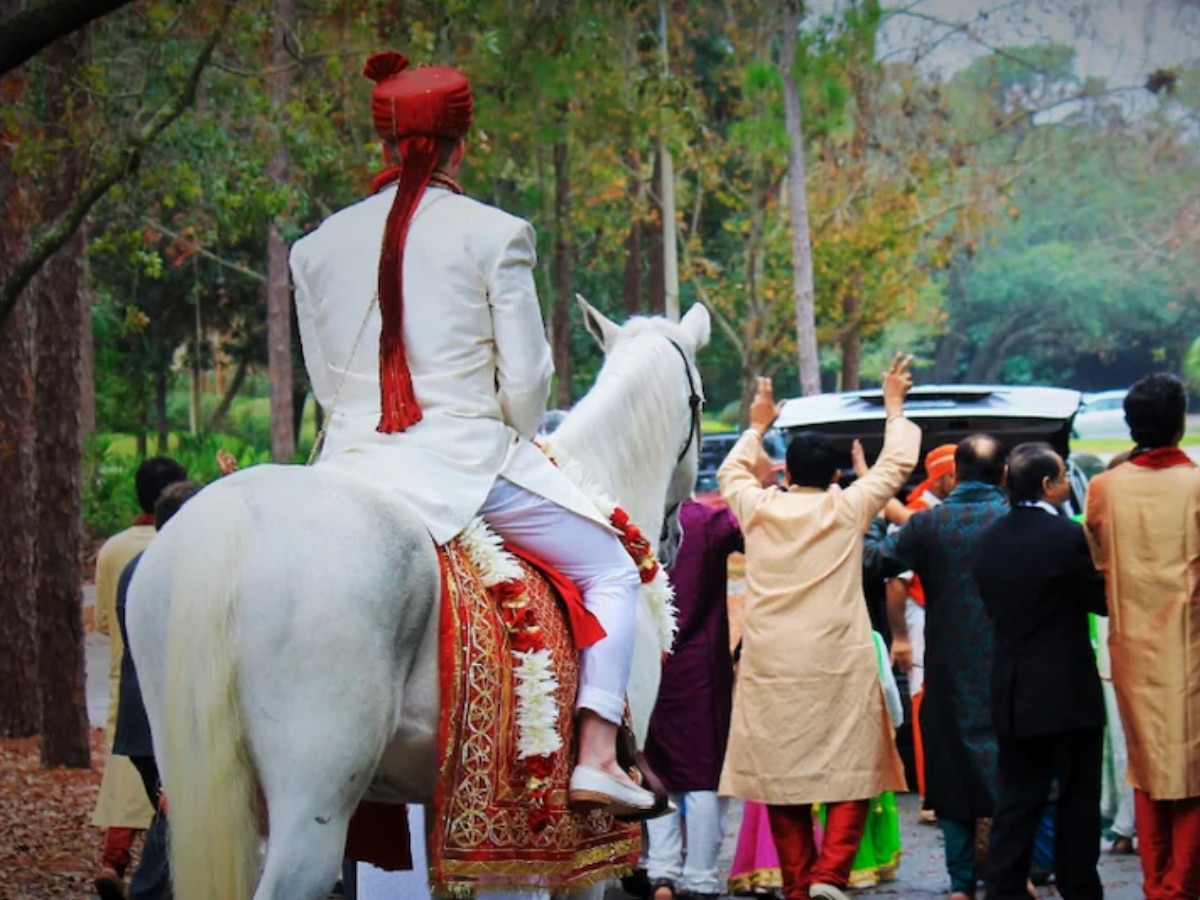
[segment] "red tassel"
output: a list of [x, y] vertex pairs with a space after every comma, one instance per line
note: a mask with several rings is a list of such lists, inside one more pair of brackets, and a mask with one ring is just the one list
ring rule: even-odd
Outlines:
[[409, 136], [400, 139], [397, 148], [403, 163], [396, 195], [385, 228], [378, 280], [378, 289], [381, 319], [380, 356], [381, 417], [377, 430], [382, 433], [401, 432], [422, 420], [422, 413], [414, 393], [403, 340], [403, 260], [408, 231], [415, 209], [427, 186], [437, 163], [439, 143], [437, 138], [426, 136]]

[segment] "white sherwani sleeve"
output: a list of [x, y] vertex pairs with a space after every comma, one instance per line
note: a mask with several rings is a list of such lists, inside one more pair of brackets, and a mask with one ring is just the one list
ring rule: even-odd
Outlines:
[[301, 340], [302, 352], [309, 380], [316, 400], [328, 415], [331, 411], [333, 390], [328, 367], [319, 341], [317, 319], [319, 311], [318, 304], [309, 287], [304, 262], [304, 255], [299, 245], [293, 245], [289, 258], [289, 266], [291, 271], [298, 327]]
[[533, 276], [536, 255], [534, 230], [523, 221], [501, 248], [487, 281], [489, 301], [492, 313], [496, 358], [498, 396], [504, 420], [528, 441], [534, 437], [546, 408], [553, 368], [550, 348], [546, 338]]

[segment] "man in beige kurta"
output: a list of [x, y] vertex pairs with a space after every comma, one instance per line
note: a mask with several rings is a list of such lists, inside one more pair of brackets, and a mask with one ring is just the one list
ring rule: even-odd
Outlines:
[[[97, 631], [108, 636], [110, 649], [109, 692], [106, 726], [106, 742], [111, 749], [115, 733], [122, 659], [124, 650], [115, 610], [117, 588], [121, 574], [132, 559], [145, 550], [155, 533], [153, 509], [162, 490], [171, 483], [186, 480], [186, 470], [175, 461], [164, 457], [154, 457], [140, 464], [135, 477], [139, 506], [143, 510], [132, 526], [109, 538], [100, 549], [96, 565], [95, 622]], [[147, 829], [153, 814], [141, 777], [127, 757], [110, 754], [105, 763], [101, 786], [92, 823], [106, 829], [101, 858], [101, 871], [95, 881], [102, 898], [123, 896], [123, 877], [130, 863], [135, 831]]]
[[[866, 820], [868, 799], [884, 791], [905, 790], [905, 781], [882, 691], [869, 617], [862, 590], [862, 533], [903, 484], [919, 457], [921, 429], [903, 417], [903, 401], [911, 382], [906, 360], [897, 357], [883, 381], [887, 420], [883, 449], [874, 467], [845, 491], [832, 483], [838, 473], [838, 457], [828, 437], [801, 434], [788, 449], [788, 489], [762, 488], [754, 474], [763, 435], [777, 415], [768, 379], [761, 379], [750, 417], [751, 425], [717, 472], [721, 493], [739, 522], [745, 537], [747, 594], [742, 655], [720, 793], [766, 803], [780, 860], [786, 898], [842, 898]], [[811, 808], [815, 802], [828, 805], [825, 839], [819, 857], [813, 846]]]
[[1135, 812], [1146, 900], [1171, 900], [1200, 897], [1200, 565], [1200, 470], [1177, 446], [1185, 430], [1186, 394], [1182, 381], [1170, 375], [1151, 375], [1132, 386], [1125, 400], [1125, 414], [1136, 448], [1126, 462], [1098, 476], [1089, 484], [1086, 524], [1096, 566], [1105, 574], [1109, 614], [1109, 643], [1112, 678], [1128, 746], [1128, 776], [1135, 793]]

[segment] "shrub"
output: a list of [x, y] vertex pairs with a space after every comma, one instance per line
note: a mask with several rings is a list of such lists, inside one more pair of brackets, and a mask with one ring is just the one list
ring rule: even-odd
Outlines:
[[[84, 455], [82, 499], [85, 532], [90, 541], [101, 540], [129, 526], [139, 512], [135, 489], [135, 474], [142, 460], [132, 449], [133, 443], [127, 436], [116, 434], [98, 434], [88, 441]], [[170, 456], [186, 467], [190, 480], [208, 483], [221, 476], [216, 457], [218, 450], [223, 449], [235, 456], [240, 469], [269, 461], [269, 450], [231, 435], [215, 434], [196, 437], [185, 433], [172, 435]]]

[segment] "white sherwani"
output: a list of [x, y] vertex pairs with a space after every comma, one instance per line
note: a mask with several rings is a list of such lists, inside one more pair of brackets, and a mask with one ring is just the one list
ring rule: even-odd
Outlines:
[[498, 476], [604, 525], [596, 510], [531, 443], [546, 405], [553, 368], [534, 284], [535, 236], [529, 223], [490, 206], [439, 188], [428, 188], [413, 217], [405, 249], [403, 328], [408, 364], [423, 420], [402, 433], [382, 434], [376, 431], [380, 415], [379, 354], [380, 320], [376, 291], [382, 236], [396, 188], [391, 187], [329, 217], [315, 231], [295, 243], [290, 259], [304, 358], [315, 396], [331, 419], [318, 464], [375, 482], [413, 504], [439, 545], [455, 537], [479, 511]]

